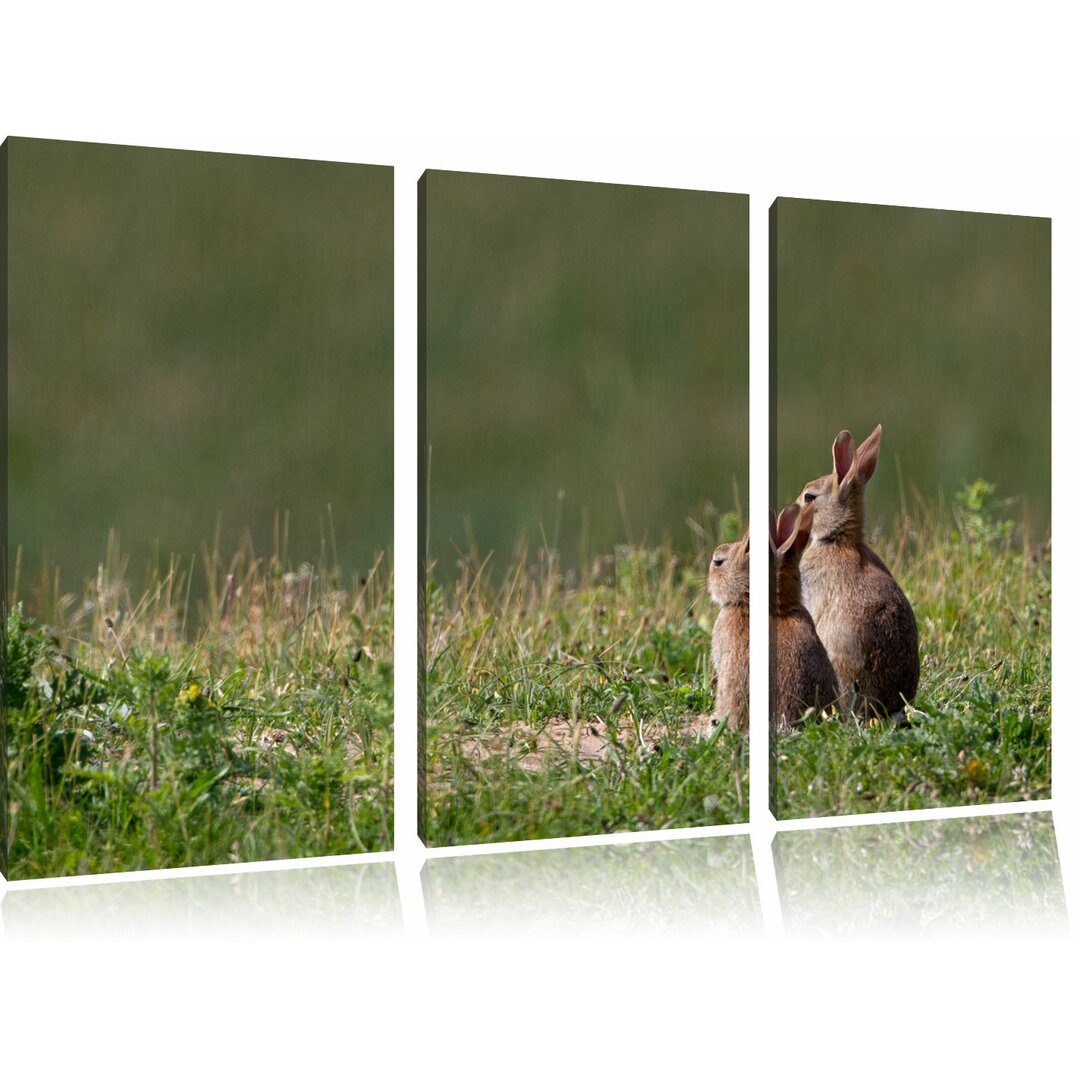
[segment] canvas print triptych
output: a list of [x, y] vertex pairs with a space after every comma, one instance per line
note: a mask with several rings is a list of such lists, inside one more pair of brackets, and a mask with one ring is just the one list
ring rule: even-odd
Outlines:
[[[750, 417], [750, 199], [746, 194], [429, 170], [417, 182], [419, 333], [418, 426], [417, 713], [394, 705], [393, 412], [393, 357], [394, 181], [393, 168], [11, 138], [3, 144], [4, 475], [3, 526], [3, 872], [9, 880], [389, 851], [394, 848], [394, 726], [418, 722], [417, 828], [429, 847], [748, 824], [751, 750], [769, 755], [768, 805], [777, 820], [1046, 799], [1050, 794], [1050, 221], [1042, 218], [777, 198], [770, 211], [769, 517], [749, 511]], [[769, 619], [769, 678], [750, 684], [750, 633], [755, 618]], [[750, 562], [768, 551], [768, 595], [751, 595]], [[751, 715], [767, 716], [768, 743], [751, 738]]]

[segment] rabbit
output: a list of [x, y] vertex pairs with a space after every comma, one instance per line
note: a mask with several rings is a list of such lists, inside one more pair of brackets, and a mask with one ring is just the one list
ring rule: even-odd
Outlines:
[[918, 629], [910, 602], [880, 558], [869, 548], [864, 537], [864, 490], [877, 465], [880, 450], [881, 428], [880, 423], [856, 451], [851, 433], [843, 429], [833, 442], [833, 472], [805, 484], [797, 504], [813, 508], [812, 539], [801, 562], [802, 596], [834, 668], [843, 705], [860, 714], [895, 714], [913, 699], [919, 680]]
[[840, 694], [836, 675], [810, 615], [801, 599], [800, 561], [809, 542], [814, 511], [811, 507], [791, 504], [781, 512], [778, 520], [770, 510], [770, 569], [772, 584], [770, 619], [771, 644], [770, 713], [777, 727], [795, 725], [808, 708], [822, 709], [834, 704]]
[[749, 724], [748, 697], [749, 663], [749, 530], [740, 541], [716, 546], [708, 573], [708, 592], [720, 608], [714, 624], [712, 647], [712, 660], [717, 680], [714, 719], [717, 723], [725, 721], [729, 729], [747, 732]]

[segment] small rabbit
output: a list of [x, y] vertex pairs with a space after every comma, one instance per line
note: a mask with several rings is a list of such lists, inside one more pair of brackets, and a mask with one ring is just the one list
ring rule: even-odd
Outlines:
[[781, 512], [778, 520], [770, 510], [770, 569], [772, 578], [770, 712], [777, 727], [795, 725], [808, 708], [827, 708], [837, 700], [839, 691], [835, 673], [809, 613], [801, 600], [800, 561], [810, 540], [814, 509], [791, 504]]
[[749, 660], [749, 530], [740, 541], [717, 546], [713, 554], [708, 574], [708, 592], [720, 608], [713, 629], [712, 659], [717, 681], [714, 717], [716, 722], [726, 721], [729, 729], [747, 731], [749, 724], [748, 701]]
[[833, 443], [833, 473], [807, 483], [798, 499], [800, 506], [813, 508], [812, 541], [801, 560], [802, 596], [834, 668], [843, 704], [860, 713], [893, 714], [913, 699], [919, 680], [918, 630], [910, 602], [878, 556], [869, 548], [864, 538], [864, 487], [876, 468], [880, 450], [881, 428], [880, 424], [855, 451], [852, 435], [843, 429]]

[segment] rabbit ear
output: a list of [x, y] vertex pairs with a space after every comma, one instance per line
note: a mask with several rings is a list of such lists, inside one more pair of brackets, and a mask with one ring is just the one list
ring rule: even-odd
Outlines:
[[778, 553], [784, 553], [792, 551], [799, 556], [810, 541], [814, 510], [812, 506], [800, 507], [796, 502], [783, 509], [778, 526], [778, 537], [782, 537]]
[[881, 433], [880, 423], [859, 447], [855, 455], [854, 463], [860, 480], [865, 484], [875, 471], [879, 457]]
[[853, 438], [850, 432], [843, 429], [837, 436], [833, 444], [834, 473], [838, 482], [843, 481], [848, 474], [854, 459]]
[[801, 553], [809, 543], [812, 533], [813, 520], [815, 511], [812, 505], [801, 506], [795, 529], [796, 537], [792, 547]]
[[748, 528], [744, 536], [738, 545], [735, 552], [741, 556], [745, 554], [748, 558], [749, 552], [749, 545], [750, 533]]
[[793, 503], [785, 507], [781, 512], [776, 525], [776, 542], [778, 551], [783, 548], [795, 529], [795, 524], [799, 517], [800, 509], [798, 505]]

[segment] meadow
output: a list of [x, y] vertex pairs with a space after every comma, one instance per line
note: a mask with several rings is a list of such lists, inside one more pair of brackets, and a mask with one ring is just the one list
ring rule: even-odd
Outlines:
[[843, 815], [865, 812], [1042, 799], [1051, 796], [1051, 543], [1032, 544], [1005, 514], [1011, 506], [996, 497], [992, 486], [978, 480], [956, 494], [952, 506], [916, 504], [887, 532], [870, 537], [871, 546], [882, 556], [912, 603], [920, 635], [921, 674], [916, 696], [902, 721], [868, 719], [832, 713], [775, 734], [773, 812], [780, 818]]
[[[734, 823], [747, 819], [747, 739], [713, 725], [709, 640], [714, 611], [704, 591], [705, 540], [685, 557], [665, 548], [620, 547], [613, 556], [596, 559], [582, 571], [564, 570], [555, 551], [542, 551], [531, 561], [522, 548], [510, 570], [497, 579], [486, 562], [465, 561], [453, 586], [429, 579], [426, 600], [426, 842], [439, 845]], [[863, 720], [830, 712], [774, 736], [773, 812], [785, 818], [1043, 799], [1050, 795], [1050, 547], [1028, 543], [988, 484], [977, 482], [957, 493], [951, 506], [915, 503], [890, 533], [871, 537], [912, 601], [919, 625], [922, 671], [918, 694], [903, 721]], [[732, 513], [713, 521], [720, 540], [742, 534], [740, 519]]]
[[[381, 555], [366, 574], [345, 580], [330, 560], [292, 566], [283, 552], [257, 558], [249, 543], [229, 559], [204, 546], [201, 562], [172, 560], [148, 567], [142, 587], [133, 588], [127, 562], [112, 540], [107, 557], [80, 597], [60, 590], [57, 577], [43, 576], [26, 587], [17, 563], [5, 629], [8, 816], [7, 876], [16, 879], [389, 850], [392, 842], [392, 570]], [[17, 597], [22, 589], [33, 597], [34, 617]], [[207, 598], [192, 600], [196, 586]]]

